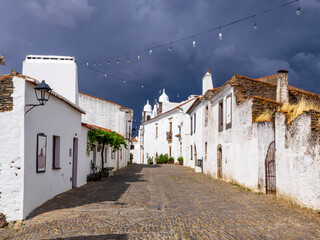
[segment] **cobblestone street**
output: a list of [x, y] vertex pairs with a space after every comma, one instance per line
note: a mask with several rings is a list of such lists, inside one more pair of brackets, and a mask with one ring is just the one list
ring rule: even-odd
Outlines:
[[114, 177], [97, 183], [90, 183], [57, 196], [32, 212], [28, 220], [11, 224], [8, 228], [0, 229], [0, 239], [7, 239], [149, 239], [320, 239], [320, 215], [312, 211], [292, 206], [288, 202], [277, 200], [273, 195], [257, 194], [242, 190], [230, 184], [215, 180], [203, 174], [196, 173], [191, 169], [179, 166], [169, 165], [139, 165], [133, 164], [115, 173]]

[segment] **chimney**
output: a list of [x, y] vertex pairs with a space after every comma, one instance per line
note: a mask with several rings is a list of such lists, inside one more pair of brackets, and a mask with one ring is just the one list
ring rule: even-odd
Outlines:
[[278, 71], [277, 87], [276, 92], [276, 101], [283, 103], [289, 101], [288, 83], [288, 71], [284, 69]]
[[202, 95], [204, 95], [205, 94], [207, 90], [212, 89], [213, 89], [212, 74], [211, 75], [208, 69], [207, 72], [202, 79]]

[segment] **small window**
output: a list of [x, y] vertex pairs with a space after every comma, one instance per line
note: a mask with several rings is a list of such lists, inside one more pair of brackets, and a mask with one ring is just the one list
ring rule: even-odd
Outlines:
[[194, 115], [194, 133], [196, 133], [196, 112]]
[[205, 159], [203, 160], [207, 161], [207, 142], [205, 142], [205, 158], [204, 156]]
[[191, 115], [190, 120], [190, 135], [194, 134], [193, 133], [193, 118]]
[[158, 125], [156, 125], [156, 136], [155, 136], [157, 139], [158, 135]]
[[208, 125], [208, 117], [209, 107], [210, 106], [206, 105], [205, 110], [205, 127], [209, 126]]
[[115, 153], [113, 148], [112, 147], [111, 158], [114, 159], [115, 159]]
[[122, 160], [122, 147], [120, 150], [120, 160]]
[[227, 96], [226, 101], [226, 129], [227, 129], [231, 128], [232, 124], [232, 96], [231, 94]]
[[55, 169], [60, 169], [60, 137], [58, 136], [53, 136], [53, 152], [52, 157], [53, 155], [52, 164], [52, 168]]
[[219, 104], [219, 122], [218, 126], [220, 132], [221, 131], [223, 130], [223, 101], [220, 101]]
[[191, 149], [190, 153], [191, 153], [190, 159], [193, 160], [193, 147], [194, 146], [190, 145], [190, 151]]
[[170, 158], [172, 153], [171, 152], [171, 146], [169, 146], [169, 156]]

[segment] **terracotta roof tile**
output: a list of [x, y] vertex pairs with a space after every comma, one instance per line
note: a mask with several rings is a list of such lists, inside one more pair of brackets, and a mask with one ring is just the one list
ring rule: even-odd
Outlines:
[[114, 132], [116, 133], [123, 138], [125, 138], [124, 136], [116, 132], [111, 130], [112, 129], [107, 129], [102, 127], [91, 124], [86, 123], [82, 122], [81, 125], [88, 128], [92, 130], [95, 129], [99, 129], [110, 132]]

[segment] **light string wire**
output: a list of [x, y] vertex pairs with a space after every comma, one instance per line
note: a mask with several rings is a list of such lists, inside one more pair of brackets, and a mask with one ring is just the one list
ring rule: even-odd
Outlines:
[[119, 60], [119, 58], [125, 57], [128, 59], [130, 55], [134, 55], [138, 54], [138, 56], [141, 56], [141, 53], [145, 52], [152, 53], [152, 50], [166, 46], [169, 46], [170, 50], [172, 49], [172, 45], [176, 43], [190, 39], [194, 39], [199, 36], [215, 31], [219, 30], [220, 31], [224, 28], [244, 21], [249, 19], [256, 18], [256, 17], [278, 9], [295, 3], [300, 1], [298, 0], [294, 0], [277, 6], [251, 15], [225, 24], [220, 26], [209, 29], [205, 31], [194, 34], [175, 40], [167, 42], [157, 45], [139, 50], [119, 55], [111, 56], [112, 57], [102, 58], [96, 59], [96, 61], [92, 61], [97, 64], [102, 59], [109, 60], [109, 61], [104, 61], [104, 63], [108, 63], [109, 65], [111, 59], [115, 59]]
[[[300, 15], [300, 9], [299, 0], [294, 0], [274, 7], [251, 15], [225, 24], [220, 26], [209, 29], [205, 31], [194, 34], [172, 41], [164, 43], [140, 50], [129, 53], [118, 55], [103, 59], [106, 59], [105, 63], [110, 64], [110, 59], [116, 59], [117, 63], [121, 63], [120, 62], [119, 58], [126, 57], [128, 63], [130, 61], [129, 56], [132, 55], [137, 54], [139, 61], [142, 52], [147, 52], [151, 54], [153, 49], [162, 48], [160, 47], [169, 46], [169, 51], [173, 50], [172, 49], [172, 45], [176, 43], [191, 39], [193, 40], [193, 45], [195, 48], [195, 38], [202, 35], [215, 31], [219, 30], [219, 39], [222, 40], [222, 34], [221, 29], [230, 26], [244, 21], [250, 19], [254, 19], [254, 23], [257, 16], [266, 14], [267, 13], [289, 5], [296, 3], [298, 3], [297, 13], [299, 7], [299, 14], [296, 15]], [[95, 63], [90, 65], [88, 60], [86, 63], [81, 62], [77, 60], [76, 63], [79, 63], [81, 66], [86, 67], [92, 71], [94, 71], [103, 74], [106, 78], [110, 76], [115, 79], [122, 81], [124, 83], [130, 83], [138, 86], [144, 88], [146, 84], [142, 82], [138, 82], [126, 79], [106, 72], [96, 68], [95, 67], [97, 64], [101, 66], [102, 65], [101, 58], [97, 61], [92, 61]], [[158, 91], [158, 89], [152, 87], [148, 83], [148, 89], [153, 89]]]

